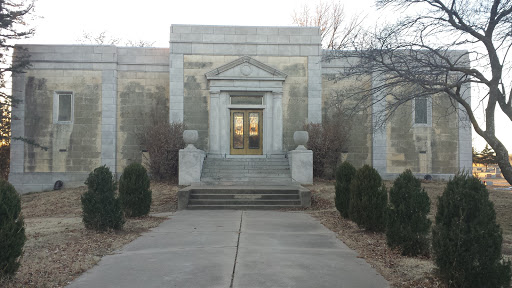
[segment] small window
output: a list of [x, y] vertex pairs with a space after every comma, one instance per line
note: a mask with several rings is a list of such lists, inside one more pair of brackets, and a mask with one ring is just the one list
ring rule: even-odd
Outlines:
[[428, 124], [428, 99], [424, 97], [420, 97], [422, 98], [416, 98], [414, 102], [414, 123], [417, 124]]
[[73, 93], [69, 92], [56, 92], [54, 98], [54, 123], [71, 123], [73, 120]]
[[259, 96], [231, 96], [231, 104], [235, 104], [235, 105], [239, 104], [246, 105], [262, 105], [263, 103], [263, 97]]

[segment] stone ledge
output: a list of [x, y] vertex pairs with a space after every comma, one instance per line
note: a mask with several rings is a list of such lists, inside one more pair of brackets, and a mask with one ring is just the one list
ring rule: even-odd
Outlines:
[[86, 185], [84, 183], [90, 173], [88, 172], [23, 172], [18, 173], [9, 173], [9, 181], [16, 189], [18, 193], [23, 194], [31, 192], [39, 192], [53, 190], [54, 183], [58, 180], [62, 180], [64, 184], [63, 188], [72, 188]]

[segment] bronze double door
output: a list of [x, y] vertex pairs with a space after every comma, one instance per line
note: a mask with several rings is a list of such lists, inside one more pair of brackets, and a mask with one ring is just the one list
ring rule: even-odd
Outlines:
[[230, 155], [262, 155], [263, 121], [263, 117], [262, 110], [230, 110]]

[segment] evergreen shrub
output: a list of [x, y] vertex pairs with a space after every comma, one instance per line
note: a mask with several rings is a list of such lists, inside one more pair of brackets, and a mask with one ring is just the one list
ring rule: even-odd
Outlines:
[[389, 192], [389, 202], [386, 234], [388, 246], [393, 248], [398, 247], [402, 250], [402, 254], [411, 256], [424, 255], [429, 255], [429, 240], [428, 238], [431, 222], [427, 217], [430, 210], [430, 200], [427, 193], [421, 186], [421, 181], [415, 177], [410, 170], [406, 170], [396, 178]]
[[433, 229], [432, 244], [435, 263], [443, 280], [451, 286], [456, 287], [509, 287], [510, 283], [511, 271], [510, 261], [503, 261], [502, 256], [502, 232], [496, 221], [496, 215], [493, 204], [489, 199], [489, 195], [485, 185], [476, 178], [463, 173], [457, 175], [449, 181], [443, 193], [438, 199], [438, 208]]
[[126, 167], [123, 172], [119, 182], [119, 196], [124, 213], [128, 217], [138, 217], [147, 215], [149, 213], [152, 199], [152, 192], [150, 189], [150, 181], [146, 169], [139, 163], [134, 162]]
[[83, 213], [83, 221], [86, 228], [101, 231], [112, 229], [117, 230], [121, 229], [125, 221], [119, 198], [116, 197], [115, 192], [117, 188], [117, 183], [113, 174], [111, 173], [109, 168], [104, 165], [95, 169], [89, 175], [85, 183], [88, 187], [88, 191], [81, 196], [81, 200]]
[[336, 170], [336, 174], [335, 195], [335, 204], [337, 209], [340, 213], [343, 218], [349, 218], [350, 189], [350, 184], [353, 178], [356, 173], [356, 168], [350, 163], [348, 161], [344, 161]]
[[365, 165], [359, 169], [358, 169], [350, 185], [350, 192], [349, 215], [351, 219], [361, 227], [371, 231], [381, 232], [385, 230], [386, 224], [387, 191], [377, 170], [376, 170], [368, 165]]
[[21, 212], [21, 203], [19, 195], [13, 186], [8, 182], [6, 180], [0, 179], [0, 278], [12, 276], [18, 269], [20, 265], [19, 261], [22, 254], [24, 245], [26, 240], [24, 222]]

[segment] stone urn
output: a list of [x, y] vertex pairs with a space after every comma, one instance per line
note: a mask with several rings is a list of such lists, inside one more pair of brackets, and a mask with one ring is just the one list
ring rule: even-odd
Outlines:
[[293, 137], [295, 145], [298, 145], [296, 149], [297, 150], [307, 150], [304, 145], [306, 145], [309, 139], [309, 135], [307, 131], [295, 131]]
[[183, 133], [183, 137], [185, 144], [187, 144], [186, 150], [187, 149], [196, 149], [194, 145], [197, 142], [198, 138], [198, 131], [196, 130], [185, 130]]

